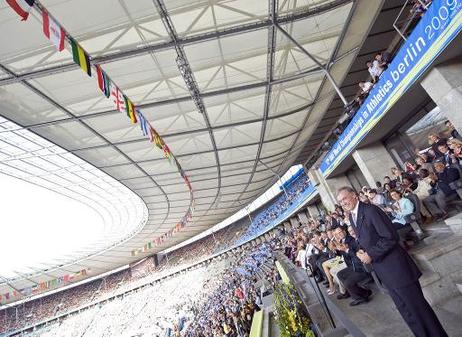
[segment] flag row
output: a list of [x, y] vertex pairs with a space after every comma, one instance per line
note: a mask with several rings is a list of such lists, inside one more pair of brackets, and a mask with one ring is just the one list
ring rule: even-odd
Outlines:
[[[96, 75], [98, 86], [105, 97], [113, 101], [115, 109], [120, 112], [125, 113], [133, 124], [139, 123], [142, 134], [152, 143], [163, 152], [164, 157], [168, 159], [171, 164], [176, 166], [189, 191], [191, 200], [191, 205], [194, 205], [193, 190], [189, 179], [185, 172], [178, 161], [172, 153], [169, 147], [143, 114], [135, 105], [111, 79], [99, 64], [94, 64], [94, 71]], [[44, 6], [37, 3], [37, 6], [41, 12], [42, 18], [43, 33], [53, 44], [59, 52], [64, 49], [66, 37], [71, 47], [73, 60], [88, 76], [93, 77], [92, 64], [90, 56], [78, 42], [69, 34], [65, 30], [56, 19], [52, 17]], [[35, 0], [7, 0], [7, 2], [16, 13], [21, 16], [22, 20], [27, 20], [30, 11], [35, 4]], [[190, 206], [187, 213], [179, 223], [182, 226], [177, 225], [168, 232], [163, 235], [162, 238], [171, 236], [185, 226], [192, 214], [192, 206]], [[159, 238], [145, 245], [147, 247], [154, 242], [159, 242], [163, 239]]]
[[35, 284], [31, 286], [16, 290], [16, 289], [8, 293], [0, 294], [0, 303], [6, 303], [13, 300], [20, 298], [38, 294], [64, 285], [68, 283], [76, 281], [84, 277], [89, 273], [89, 269], [84, 269], [78, 271], [74, 273], [67, 274], [57, 278]]
[[158, 246], [165, 242], [167, 238], [171, 237], [178, 232], [188, 224], [192, 221], [192, 209], [190, 208], [183, 219], [175, 225], [175, 227], [166, 232], [161, 235], [156, 237], [151, 241], [147, 243], [142, 247], [132, 251], [131, 254], [133, 256], [139, 255], [138, 254], [147, 252], [153, 248]]

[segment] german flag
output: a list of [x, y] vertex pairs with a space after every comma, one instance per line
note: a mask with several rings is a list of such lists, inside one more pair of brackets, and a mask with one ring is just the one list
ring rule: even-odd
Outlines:
[[72, 48], [73, 59], [75, 63], [77, 63], [82, 69], [82, 70], [88, 74], [88, 76], [91, 76], [91, 68], [89, 56], [83, 49], [75, 40], [71, 38], [70, 41]]

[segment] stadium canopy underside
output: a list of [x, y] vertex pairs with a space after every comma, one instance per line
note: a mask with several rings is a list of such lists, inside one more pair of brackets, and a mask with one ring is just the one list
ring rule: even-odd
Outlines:
[[[41, 0], [42, 4], [89, 53], [93, 62], [99, 63], [111, 78], [136, 104], [164, 139], [191, 180], [195, 203], [193, 222], [160, 245], [146, 253], [133, 257], [130, 252], [172, 228], [184, 216], [190, 204], [189, 192], [176, 168], [142, 134], [138, 124], [130, 124], [126, 116], [115, 110], [113, 102], [102, 95], [95, 79], [85, 75], [72, 60], [69, 46], [59, 54], [42, 33], [41, 16], [34, 10], [27, 22], [20, 22], [16, 14], [3, 2], [0, 6], [0, 114], [25, 129], [61, 147], [111, 176], [141, 197], [148, 209], [147, 221], [134, 236], [117, 246], [94, 256], [50, 270], [32, 280], [55, 276], [88, 267], [97, 275], [178, 243], [213, 226], [242, 208], [263, 193], [276, 179], [273, 171], [281, 175], [294, 164], [299, 153], [316, 128], [336, 93], [326, 76], [327, 69], [338, 84], [342, 82], [382, 5], [382, 1], [320, 0], [238, 1], [144, 0], [81, 0], [77, 1]], [[193, 73], [199, 94], [193, 99], [177, 64], [178, 49], [184, 53], [187, 64]], [[197, 110], [197, 100], [204, 104], [202, 114]]]

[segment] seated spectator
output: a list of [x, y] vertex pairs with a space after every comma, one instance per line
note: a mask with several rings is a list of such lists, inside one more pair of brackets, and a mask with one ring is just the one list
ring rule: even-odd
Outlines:
[[346, 225], [344, 221], [343, 217], [342, 217], [336, 212], [332, 212], [332, 224], [333, 228], [340, 226], [345, 227], [343, 226], [347, 226]]
[[362, 263], [356, 255], [357, 251], [360, 249], [352, 226], [348, 226], [348, 231], [349, 235], [345, 236], [344, 246], [339, 248], [342, 252], [346, 266], [347, 267], [338, 272], [337, 276], [339, 280], [345, 288], [345, 293], [337, 296], [338, 299], [344, 299], [351, 296], [353, 299], [349, 306], [355, 306], [367, 302], [372, 294], [371, 290], [361, 287], [359, 283], [371, 277]]
[[460, 169], [461, 167], [462, 169], [462, 141], [456, 138], [455, 138], [448, 140], [448, 145], [449, 147], [452, 151], [454, 155], [454, 158]]
[[389, 176], [385, 176], [384, 179], [384, 187], [385, 189], [385, 184], [388, 184], [391, 189], [394, 189], [396, 186], [396, 180], [392, 180]]
[[430, 133], [428, 136], [428, 142], [431, 148], [432, 152], [430, 150], [428, 151], [427, 152], [430, 157], [433, 157], [432, 161], [442, 156], [443, 155], [438, 149], [438, 145], [442, 143], [446, 143], [447, 142], [447, 138], [440, 138], [438, 134], [434, 133]]
[[365, 95], [369, 93], [369, 91], [373, 88], [374, 84], [371, 82], [367, 81], [365, 82], [359, 82], [359, 84], [358, 84], [361, 90], [361, 94], [365, 94]]
[[410, 225], [406, 221], [406, 217], [414, 212], [414, 206], [410, 200], [402, 196], [402, 193], [396, 190], [392, 190], [390, 194], [392, 198], [395, 202], [392, 206], [387, 208], [387, 211], [391, 213], [392, 217], [392, 221], [394, 225], [397, 230], [401, 229], [407, 225]]
[[438, 194], [436, 192], [436, 183], [437, 179], [435, 175], [431, 174], [427, 169], [421, 169], [419, 172], [419, 179], [417, 184], [417, 188], [413, 191], [421, 201], [432, 217], [438, 220], [442, 219], [447, 214], [445, 210], [446, 204], [444, 195]]
[[380, 207], [384, 207], [386, 205], [386, 201], [384, 196], [378, 193], [376, 189], [371, 189], [368, 194], [368, 197], [371, 203]]
[[332, 250], [336, 252], [336, 256], [333, 258], [324, 262], [323, 267], [325, 273], [328, 278], [329, 284], [329, 288], [328, 295], [335, 294], [336, 290], [335, 284], [337, 284], [339, 288], [340, 294], [345, 294], [346, 290], [343, 285], [338, 278], [338, 273], [342, 270], [347, 267], [344, 260], [343, 251], [346, 247], [345, 242], [346, 232], [343, 227], [337, 226], [333, 231], [334, 238], [331, 243], [332, 245]]
[[419, 171], [421, 169], [429, 170], [427, 171], [432, 172], [433, 172], [433, 165], [430, 163], [426, 161], [427, 156], [426, 155], [424, 156], [420, 156], [415, 158], [415, 161], [418, 166]]
[[[392, 178], [396, 183], [399, 182], [401, 183], [402, 182], [403, 174], [402, 170], [396, 167], [392, 167], [391, 170], [391, 176]], [[396, 184], [395, 187], [396, 189]]]
[[372, 82], [372, 83], [376, 83], [383, 72], [384, 70], [384, 68], [380, 66], [380, 63], [376, 60], [375, 59], [372, 61], [368, 61], [367, 60], [366, 65], [371, 76]]
[[[457, 191], [451, 187], [451, 184], [459, 180], [460, 178], [460, 173], [458, 169], [453, 167], [446, 167], [443, 161], [438, 161], [434, 163], [434, 168], [436, 173], [437, 179], [437, 192], [445, 196], [445, 201], [449, 201], [457, 199], [458, 197]], [[446, 210], [446, 207], [443, 208]]]
[[[327, 292], [329, 296], [330, 295], [334, 294], [336, 291], [333, 278], [332, 269], [336, 268], [337, 271], [337, 267], [341, 266], [344, 262], [342, 257], [338, 255], [335, 255], [335, 256], [327, 260], [322, 263], [322, 268], [327, 280], [329, 288]], [[329, 242], [329, 249], [331, 252], [335, 252], [337, 246], [334, 240], [333, 240]], [[339, 228], [341, 227], [336, 227]]]
[[390, 184], [391, 183], [385, 183], [384, 186], [384, 190], [383, 195], [385, 199], [386, 204], [389, 205], [392, 203], [393, 203], [393, 199], [391, 197], [390, 193], [393, 189]]
[[446, 132], [447, 134], [447, 138], [452, 137], [458, 140], [462, 141], [462, 137], [459, 133], [454, 126], [451, 121], [447, 120], [445, 123], [446, 127], [448, 128]]
[[360, 201], [366, 203], [370, 203], [369, 199], [363, 191], [361, 191], [358, 193], [358, 197]]
[[458, 165], [458, 162], [451, 150], [449, 148], [446, 142], [442, 141], [437, 145], [438, 151], [443, 155], [440, 157], [440, 161], [442, 161], [447, 167], [451, 166]]
[[326, 260], [329, 258], [326, 252], [326, 248], [322, 242], [321, 236], [319, 232], [315, 232], [311, 241], [313, 248], [309, 255], [308, 261], [308, 265], [310, 266], [312, 276], [313, 276], [318, 283], [324, 280], [324, 276], [322, 271], [318, 267], [318, 261], [322, 259]]
[[304, 269], [306, 269], [306, 252], [304, 243], [301, 241], [298, 246], [298, 251], [297, 256], [295, 260], [298, 266], [299, 266]]
[[382, 194], [383, 194], [384, 189], [383, 188], [382, 183], [380, 181], [376, 181], [376, 189], [377, 193]]
[[408, 192], [413, 193], [413, 192], [417, 187], [417, 183], [413, 181], [412, 177], [410, 176], [405, 176], [403, 179], [402, 184], [402, 188], [403, 192]]

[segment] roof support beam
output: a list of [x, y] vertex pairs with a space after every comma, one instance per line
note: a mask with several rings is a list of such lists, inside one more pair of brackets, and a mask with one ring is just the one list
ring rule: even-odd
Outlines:
[[[73, 118], [65, 118], [53, 121], [31, 124], [24, 127], [28, 128], [40, 127], [68, 122], [74, 120], [83, 120], [101, 116], [103, 116], [121, 113], [118, 111], [113, 109], [104, 111], [86, 114], [81, 116], [76, 116]], [[205, 98], [228, 94], [236, 92], [245, 91], [260, 88], [267, 86], [268, 82], [264, 81], [265, 82], [259, 82], [248, 85], [243, 85], [207, 92], [200, 93], [201, 97]], [[169, 99], [136, 105], [139, 109], [143, 109], [184, 102], [192, 100], [191, 96], [183, 96], [172, 99]], [[322, 71], [321, 69], [317, 68], [302, 72], [295, 75], [289, 76], [275, 80], [271, 83], [272, 85], [285, 83], [299, 79], [307, 76], [314, 75]]]
[[221, 189], [221, 174], [220, 159], [218, 153], [216, 142], [211, 124], [202, 98], [201, 94], [185, 52], [182, 45], [179, 42], [178, 36], [175, 29], [172, 21], [168, 13], [163, 0], [153, 0], [155, 6], [160, 15], [165, 28], [167, 31], [174, 45], [177, 56], [176, 61], [181, 75], [184, 80], [189, 91], [192, 99], [198, 110], [202, 115], [210, 137], [217, 166], [217, 180], [218, 182], [216, 195], [214, 201], [211, 203], [210, 208], [217, 202]]
[[[93, 58], [91, 62], [102, 64], [130, 58], [155, 52], [174, 48], [176, 44], [181, 46], [194, 44], [216, 39], [229, 36], [265, 29], [273, 25], [270, 19], [226, 28], [215, 31], [182, 38], [177, 38], [176, 42], [171, 41], [150, 45]], [[278, 17], [277, 23], [281, 25], [288, 23], [305, 19], [332, 10], [349, 2], [352, 0], [337, 0], [325, 4], [314, 7], [307, 6], [300, 10], [283, 16]], [[22, 80], [27, 80], [45, 77], [50, 75], [74, 70], [79, 66], [72, 62], [61, 65], [54, 66], [19, 75], [14, 75], [4, 79], [0, 80], [0, 86], [19, 82]]]
[[319, 67], [322, 68], [327, 78], [335, 90], [345, 106], [349, 105], [348, 104], [348, 103], [337, 84], [331, 75], [327, 67], [327, 66], [321, 64], [319, 60], [318, 60], [305, 49], [301, 44], [279, 25], [280, 24], [275, 23], [275, 25], [281, 33], [285, 36], [293, 43]]
[[269, 18], [272, 24], [268, 32], [268, 40], [267, 63], [267, 82], [265, 95], [264, 110], [261, 130], [260, 133], [260, 140], [258, 144], [258, 148], [253, 168], [247, 184], [236, 200], [238, 202], [249, 186], [253, 178], [260, 159], [262, 148], [263, 147], [266, 130], [266, 126], [271, 102], [272, 90], [272, 84], [274, 72], [275, 53], [276, 45], [276, 26], [277, 18], [278, 0], [269, 0]]

